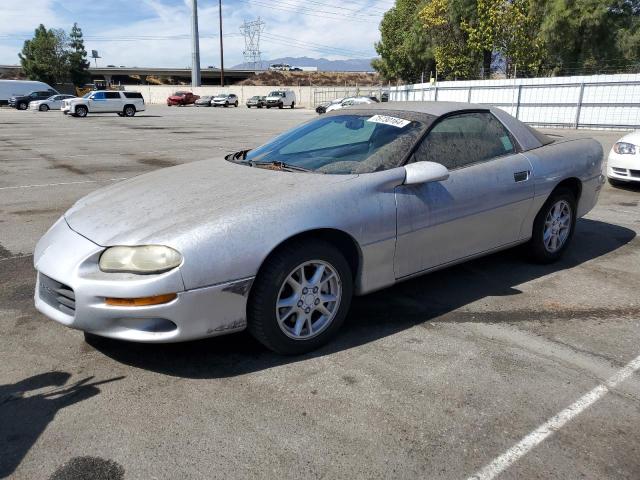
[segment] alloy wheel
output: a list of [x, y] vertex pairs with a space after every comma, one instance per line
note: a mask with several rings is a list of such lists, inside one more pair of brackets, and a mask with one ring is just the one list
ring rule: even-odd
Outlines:
[[290, 338], [297, 340], [305, 340], [315, 337], [327, 329], [334, 319], [338, 311], [342, 296], [342, 283], [337, 269], [327, 262], [320, 260], [312, 260], [300, 264], [289, 273], [279, 291], [276, 303], [276, 319], [281, 330]]
[[554, 253], [562, 248], [570, 234], [572, 223], [572, 214], [570, 204], [565, 200], [560, 200], [553, 204], [549, 210], [546, 217], [543, 232], [543, 240], [545, 248], [549, 253]]

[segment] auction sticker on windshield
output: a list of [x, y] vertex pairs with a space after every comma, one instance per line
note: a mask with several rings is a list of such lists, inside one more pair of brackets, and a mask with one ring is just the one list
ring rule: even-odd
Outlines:
[[382, 115], [374, 115], [366, 121], [370, 122], [377, 123], [393, 126], [398, 128], [402, 128], [412, 122], [399, 118], [390, 116]]

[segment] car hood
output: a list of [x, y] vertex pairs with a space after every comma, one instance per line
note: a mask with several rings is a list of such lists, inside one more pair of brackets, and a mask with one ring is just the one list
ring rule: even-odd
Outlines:
[[216, 101], [223, 101], [228, 99], [230, 97], [214, 97], [213, 100]]
[[182, 96], [179, 96], [173, 95], [168, 97], [170, 100], [179, 101], [186, 97]]
[[175, 245], [189, 240], [198, 228], [212, 223], [228, 230], [239, 212], [247, 209], [254, 211], [264, 205], [279, 202], [284, 206], [293, 204], [309, 190], [320, 191], [334, 184], [356, 178], [358, 175], [336, 175], [278, 171], [235, 164], [222, 159], [195, 162], [163, 169], [138, 176], [96, 191], [78, 201], [65, 215], [68, 225], [79, 234], [102, 246], [116, 245], [159, 244]]

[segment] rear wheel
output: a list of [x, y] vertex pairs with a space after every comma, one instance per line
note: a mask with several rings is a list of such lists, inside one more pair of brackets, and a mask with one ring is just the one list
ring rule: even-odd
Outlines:
[[280, 103], [279, 103], [278, 107], [279, 109], [283, 109], [283, 105], [284, 106], [282, 102]]
[[318, 348], [330, 340], [340, 328], [349, 309], [353, 288], [352, 272], [346, 260], [339, 250], [329, 243], [315, 240], [303, 242], [291, 242], [274, 253], [261, 269], [252, 288], [247, 309], [249, 330], [254, 337], [270, 349], [281, 354], [302, 354]]
[[135, 107], [132, 105], [127, 105], [126, 107], [125, 105], [123, 112], [124, 116], [128, 117], [132, 117], [135, 115], [136, 111]]
[[43, 112], [45, 112], [49, 110], [49, 109], [48, 105], [44, 104], [42, 105], [40, 105], [39, 110]]
[[79, 117], [86, 117], [88, 113], [88, 111], [87, 107], [83, 106], [77, 106], [75, 109], [75, 115]]
[[576, 200], [573, 193], [565, 188], [559, 188], [554, 191], [538, 213], [535, 219], [531, 239], [528, 244], [531, 258], [538, 263], [552, 263], [560, 258], [570, 243], [574, 232], [576, 220]]
[[292, 102], [291, 105], [291, 109], [294, 109], [295, 107], [295, 102]]

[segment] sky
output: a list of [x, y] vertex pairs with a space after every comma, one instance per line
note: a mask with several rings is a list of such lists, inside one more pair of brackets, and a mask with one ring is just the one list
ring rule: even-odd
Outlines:
[[[83, 29], [86, 51], [97, 50], [102, 58], [98, 60], [98, 66], [115, 65], [146, 67], [191, 67], [190, 21], [191, 0], [0, 0], [0, 64], [19, 64], [18, 54], [25, 40], [32, 37], [34, 29], [42, 22], [47, 28], [61, 28], [68, 32], [75, 21]], [[259, 44], [264, 60], [287, 56], [338, 59], [375, 57], [374, 43], [379, 39], [378, 26], [384, 12], [394, 4], [392, 0], [223, 0], [222, 14], [223, 20], [224, 65], [231, 66], [243, 62], [244, 38], [239, 31], [243, 22], [260, 18], [266, 23]], [[220, 66], [218, 33], [218, 0], [198, 0], [201, 66]]]

